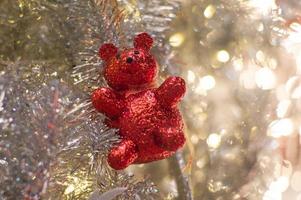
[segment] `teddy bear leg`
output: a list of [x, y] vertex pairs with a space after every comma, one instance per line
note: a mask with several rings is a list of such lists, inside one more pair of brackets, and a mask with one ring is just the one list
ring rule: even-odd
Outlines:
[[111, 167], [116, 170], [120, 170], [125, 168], [134, 162], [138, 156], [138, 153], [136, 149], [136, 145], [130, 140], [123, 140], [122, 142], [118, 144], [119, 145], [111, 149], [108, 156], [108, 162]]
[[173, 128], [160, 128], [158, 132], [155, 133], [155, 141], [157, 145], [167, 150], [171, 151], [175, 151], [180, 148], [184, 145], [185, 141], [184, 133], [180, 130], [177, 130]]
[[109, 88], [99, 88], [95, 90], [94, 90], [91, 97], [92, 103], [96, 110], [105, 114], [107, 117], [112, 118], [116, 117], [121, 113], [123, 106], [123, 102], [120, 100], [118, 100], [113, 90]]
[[165, 107], [171, 107], [176, 106], [179, 101], [181, 100], [185, 93], [186, 89], [185, 82], [182, 78], [178, 77], [170, 77], [166, 79], [162, 84], [156, 91], [156, 96], [161, 105]]

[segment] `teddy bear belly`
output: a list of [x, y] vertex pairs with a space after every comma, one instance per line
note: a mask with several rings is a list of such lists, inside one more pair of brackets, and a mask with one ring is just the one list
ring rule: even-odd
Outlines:
[[168, 110], [164, 109], [159, 105], [155, 96], [153, 90], [147, 90], [145, 91], [130, 95], [126, 99], [126, 109], [118, 119], [117, 122], [119, 130], [119, 134], [123, 139], [127, 139], [133, 141], [136, 145], [137, 149], [138, 157], [134, 163], [143, 163], [163, 159], [170, 156], [175, 152], [169, 151], [160, 147], [155, 140], [155, 133], [162, 127], [177, 127], [180, 129], [182, 129], [181, 119], [177, 110], [173, 109]]

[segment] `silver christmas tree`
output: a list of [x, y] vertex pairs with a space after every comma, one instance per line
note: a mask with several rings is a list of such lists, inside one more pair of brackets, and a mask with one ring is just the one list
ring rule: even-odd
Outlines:
[[[21, 199], [78, 199], [103, 200], [120, 199], [213, 199], [224, 200], [241, 199], [288, 200], [301, 198], [300, 145], [300, 69], [301, 19], [299, 15], [301, 4], [298, 0], [188, 0], [149, 0], [1, 0], [0, 5], [0, 199], [8, 200]], [[123, 171], [115, 171], [106, 164], [107, 151], [119, 141], [118, 131], [105, 126], [103, 122], [104, 116], [95, 112], [91, 105], [89, 98], [91, 91], [97, 87], [107, 85], [102, 76], [103, 63], [98, 57], [98, 50], [101, 44], [110, 42], [122, 47], [131, 46], [133, 36], [140, 32], [147, 32], [156, 40], [152, 52], [157, 59], [159, 68], [158, 82], [162, 82], [168, 75], [179, 75], [187, 81], [187, 93], [181, 106], [186, 126], [186, 146], [172, 157], [158, 162], [131, 166]]]

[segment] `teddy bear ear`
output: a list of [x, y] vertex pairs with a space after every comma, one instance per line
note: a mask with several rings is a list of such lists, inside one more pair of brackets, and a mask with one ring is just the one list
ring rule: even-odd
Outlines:
[[113, 57], [117, 55], [118, 49], [114, 44], [110, 43], [105, 43], [107, 44], [104, 44], [100, 47], [99, 52], [99, 56], [102, 60], [107, 61], [108, 61]]
[[135, 36], [134, 42], [134, 46], [135, 48], [139, 48], [149, 51], [153, 44], [153, 40], [151, 36], [148, 34], [144, 32], [142, 33], [141, 33]]

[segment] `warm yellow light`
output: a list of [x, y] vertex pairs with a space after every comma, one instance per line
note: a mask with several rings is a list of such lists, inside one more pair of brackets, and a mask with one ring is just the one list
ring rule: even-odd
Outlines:
[[200, 81], [200, 84], [202, 88], [206, 90], [210, 90], [214, 88], [216, 84], [215, 78], [214, 77], [210, 75], [205, 75], [207, 76], [202, 77]]
[[269, 126], [268, 132], [268, 136], [269, 135], [276, 138], [283, 136], [287, 136], [293, 133], [294, 129], [294, 125], [291, 119], [285, 118], [283, 119], [273, 121]]
[[171, 46], [177, 47], [181, 46], [185, 39], [183, 34], [181, 33], [177, 33], [173, 34], [169, 39], [169, 42]]
[[217, 52], [217, 60], [223, 63], [225, 63], [229, 61], [230, 57], [229, 53], [225, 50], [221, 50]]
[[268, 90], [274, 88], [276, 84], [276, 78], [274, 73], [271, 69], [264, 67], [266, 68], [262, 68], [256, 71], [255, 76], [255, 81], [258, 87], [264, 90]]
[[196, 77], [194, 72], [190, 70], [188, 70], [187, 79], [188, 79], [188, 83], [193, 83], [194, 82]]
[[208, 18], [208, 19], [213, 17], [216, 11], [216, 8], [212, 5], [211, 4], [209, 5], [205, 8], [204, 13], [203, 13], [206, 18]]
[[221, 136], [219, 134], [213, 133], [209, 135], [207, 139], [207, 143], [210, 148], [218, 148], [220, 146], [221, 140]]
[[[132, 16], [134, 20], [139, 21], [141, 20], [141, 16], [140, 13], [133, 4], [127, 3], [129, 4], [125, 4], [124, 9], [125, 12], [127, 13], [131, 13], [131, 17]], [[125, 17], [125, 21], [127, 21], [130, 19], [126, 18]]]
[[67, 184], [66, 182], [66, 186], [67, 186], [64, 192], [65, 195], [70, 195], [71, 193], [76, 195], [81, 193], [87, 189], [91, 184], [90, 182], [86, 180], [82, 180], [78, 178], [73, 176], [69, 176], [68, 178], [69, 180]]

